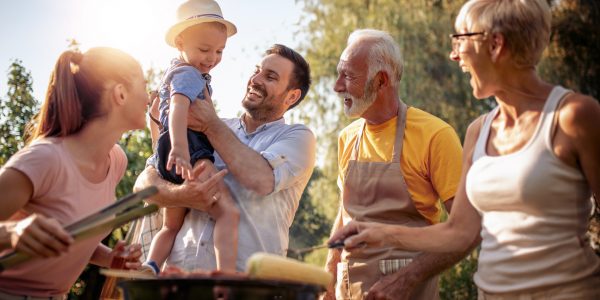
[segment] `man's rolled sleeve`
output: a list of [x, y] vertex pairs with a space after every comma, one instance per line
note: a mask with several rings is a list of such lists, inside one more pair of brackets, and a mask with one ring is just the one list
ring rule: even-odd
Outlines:
[[274, 179], [274, 189], [272, 194], [290, 187], [298, 180], [304, 177], [303, 175], [309, 176], [315, 162], [315, 152], [316, 142], [314, 134], [307, 127], [300, 125], [295, 125], [278, 139], [276, 142], [260, 153], [268, 162], [273, 169]]

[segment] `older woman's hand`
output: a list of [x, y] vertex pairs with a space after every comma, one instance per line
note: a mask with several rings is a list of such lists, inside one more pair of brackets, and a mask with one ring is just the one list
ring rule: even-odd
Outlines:
[[377, 223], [351, 221], [333, 234], [330, 238], [328, 242], [331, 243], [342, 241], [344, 242], [344, 248], [349, 251], [359, 248], [366, 247], [380, 247], [388, 243], [387, 239], [390, 238], [385, 233], [387, 227], [393, 225], [388, 225]]
[[16, 250], [20, 251], [35, 257], [50, 257], [57, 256], [67, 251], [69, 247], [73, 242], [72, 237], [65, 231], [60, 223], [56, 220], [51, 218], [47, 218], [39, 214], [33, 214], [7, 227], [10, 234], [11, 247]]

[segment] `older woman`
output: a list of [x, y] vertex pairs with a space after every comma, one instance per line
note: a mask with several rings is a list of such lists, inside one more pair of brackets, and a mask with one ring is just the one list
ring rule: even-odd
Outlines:
[[351, 223], [333, 235], [331, 241], [345, 239], [346, 248], [384, 244], [408, 250], [448, 252], [461, 250], [473, 244], [480, 234], [482, 238], [478, 269], [474, 279], [479, 288], [479, 299], [510, 299], [524, 297], [528, 299], [600, 299], [600, 259], [595, 255], [585, 238], [591, 206], [590, 195], [600, 196], [600, 105], [594, 99], [545, 82], [538, 77], [535, 67], [549, 41], [551, 16], [546, 0], [471, 0], [462, 7], [455, 24], [458, 33], [453, 35], [453, 47], [450, 58], [458, 62], [463, 71], [470, 74], [474, 97], [481, 99], [494, 96], [498, 105], [494, 110], [474, 121], [468, 128], [464, 148], [464, 164], [461, 182], [449, 220], [445, 223], [423, 228], [412, 228], [369, 223]]
[[[83, 54], [70, 51], [63, 52], [57, 62], [51, 78], [46, 97], [34, 129], [32, 142], [12, 157], [0, 171], [0, 251], [17, 250], [38, 258], [0, 273], [0, 299], [62, 299], [89, 261], [108, 268], [119, 249], [112, 250], [100, 243], [103, 236], [92, 237], [75, 244], [62, 227], [97, 211], [115, 200], [115, 188], [125, 172], [127, 159], [122, 149], [116, 144], [124, 132], [145, 127], [145, 113], [148, 97], [145, 88], [146, 84], [141, 67], [132, 57], [118, 50], [109, 48], [93, 48]], [[139, 246], [128, 249], [128, 259], [137, 259], [141, 254]], [[139, 263], [128, 263], [128, 267], [139, 267]]]

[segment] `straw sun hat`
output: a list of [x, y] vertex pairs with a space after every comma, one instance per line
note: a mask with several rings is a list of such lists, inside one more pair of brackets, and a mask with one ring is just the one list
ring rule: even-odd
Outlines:
[[186, 29], [197, 24], [209, 22], [217, 22], [226, 26], [227, 32], [227, 36], [229, 37], [233, 35], [237, 32], [236, 26], [232, 23], [224, 19], [220, 7], [216, 1], [212, 0], [188, 0], [179, 6], [177, 13], [177, 23], [169, 28], [166, 34], [165, 39], [168, 45], [175, 47], [175, 38]]

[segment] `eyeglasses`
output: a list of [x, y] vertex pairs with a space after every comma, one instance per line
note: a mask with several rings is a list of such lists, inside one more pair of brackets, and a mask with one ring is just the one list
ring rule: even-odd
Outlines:
[[472, 32], [464, 33], [450, 34], [449, 36], [452, 40], [452, 50], [456, 52], [461, 42], [466, 40], [466, 38], [478, 35], [486, 35], [486, 32], [482, 31], [483, 32]]

